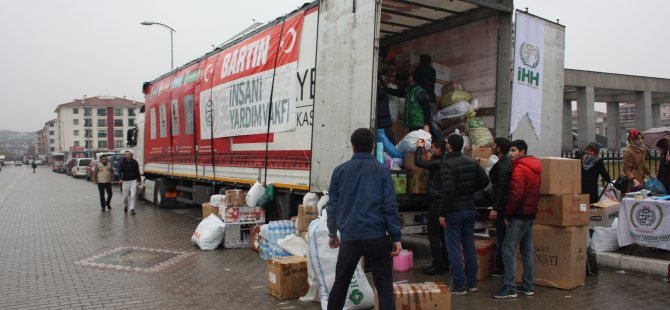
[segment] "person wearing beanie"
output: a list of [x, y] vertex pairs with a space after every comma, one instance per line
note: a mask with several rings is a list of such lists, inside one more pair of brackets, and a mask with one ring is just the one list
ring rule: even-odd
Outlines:
[[598, 155], [601, 147], [600, 144], [593, 142], [586, 147], [582, 159], [582, 193], [589, 194], [591, 204], [598, 202], [598, 182], [599, 176], [608, 183], [612, 182], [610, 175], [605, 167], [603, 159]]
[[440, 197], [441, 201], [439, 223], [445, 230], [445, 238], [447, 246], [447, 254], [451, 268], [452, 282], [451, 292], [455, 295], [465, 295], [469, 292], [478, 292], [476, 276], [478, 267], [474, 241], [475, 210], [474, 197], [475, 192], [484, 189], [489, 183], [488, 175], [479, 164], [471, 158], [464, 156], [461, 152], [464, 142], [463, 137], [457, 134], [447, 136], [447, 153], [442, 161], [440, 169], [441, 189]]
[[644, 138], [641, 132], [634, 128], [629, 130], [628, 137], [628, 146], [623, 157], [623, 172], [628, 181], [628, 185], [626, 189], [622, 194], [622, 198], [625, 193], [633, 191], [638, 191], [644, 189], [644, 180], [645, 176], [651, 176], [650, 171], [645, 162], [646, 154], [646, 148], [644, 144]]

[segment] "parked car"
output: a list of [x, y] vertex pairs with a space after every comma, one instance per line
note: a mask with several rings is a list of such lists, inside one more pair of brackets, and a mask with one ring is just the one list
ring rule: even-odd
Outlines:
[[73, 169], [75, 164], [77, 160], [76, 158], [73, 158], [69, 160], [65, 166], [65, 173], [67, 176], [71, 176], [72, 169]]
[[92, 181], [92, 176], [95, 165], [97, 165], [98, 161], [97, 160], [93, 160], [87, 165], [86, 172], [86, 180], [88, 181]]
[[114, 171], [113, 182], [118, 182], [119, 178], [118, 172], [119, 170], [120, 165], [125, 155], [121, 154], [117, 154], [115, 155], [109, 155], [108, 157], [109, 161], [112, 165], [112, 167]]
[[22, 166], [22, 165], [21, 161], [15, 161], [15, 166], [17, 167]]
[[82, 177], [86, 177], [87, 173], [86, 174], [87, 166], [91, 163], [92, 159], [90, 158], [77, 158], [75, 162], [71, 171], [71, 175], [75, 178]]
[[37, 159], [39, 160], [36, 160], [34, 161], [36, 165], [43, 165], [44, 163], [44, 161]]
[[64, 173], [65, 171], [65, 167], [64, 169], [65, 163], [60, 161], [59, 162], [55, 162], [52, 167], [52, 171], [58, 173]]

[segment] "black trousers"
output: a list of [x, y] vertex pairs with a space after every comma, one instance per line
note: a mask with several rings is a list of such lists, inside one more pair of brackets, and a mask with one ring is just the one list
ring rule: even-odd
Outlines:
[[428, 213], [427, 232], [432, 259], [432, 267], [442, 270], [447, 271], [449, 266], [447, 253], [445, 239], [444, 229], [439, 223], [440, 200], [435, 200], [431, 202]]
[[495, 264], [496, 268], [500, 270], [504, 270], [504, 266], [502, 258], [502, 249], [507, 230], [507, 226], [505, 223], [505, 217], [503, 212], [499, 211], [496, 221], [496, 245], [495, 260]]
[[[110, 183], [97, 183], [98, 187], [100, 199], [100, 201], [102, 209], [105, 209], [105, 206], [111, 203], [112, 193], [112, 184]], [[105, 199], [105, 190], [107, 193], [107, 199]]]
[[[395, 309], [393, 294], [392, 269], [391, 245], [387, 237], [376, 239], [348, 241], [341, 241], [336, 266], [336, 273], [334, 283], [329, 295], [328, 304], [328, 310], [341, 310], [344, 306], [350, 284], [354, 285], [354, 282], [358, 279], [352, 279], [353, 276], [361, 257], [365, 257], [365, 261], [368, 268], [372, 273], [378, 297], [380, 310], [391, 310]], [[359, 277], [366, 277], [362, 273]]]

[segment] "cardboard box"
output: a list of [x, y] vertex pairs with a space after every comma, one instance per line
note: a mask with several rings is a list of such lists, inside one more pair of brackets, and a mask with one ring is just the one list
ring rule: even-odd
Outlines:
[[428, 170], [422, 169], [418, 169], [408, 171], [407, 178], [407, 192], [415, 194], [420, 193], [426, 193], [428, 184]]
[[541, 189], [540, 193], [543, 195], [560, 194], [577, 194], [581, 193], [581, 164], [580, 160], [552, 157], [539, 158], [542, 167], [541, 180]]
[[482, 168], [485, 169], [488, 167], [488, 163], [489, 159], [483, 158], [475, 158], [475, 162], [476, 160]]
[[312, 206], [298, 205], [298, 215], [296, 219], [296, 226], [299, 232], [306, 232], [310, 223], [319, 216], [318, 210], [318, 206]]
[[219, 214], [219, 208], [214, 206], [208, 202], [206, 202], [202, 204], [202, 213], [203, 219], [208, 217], [211, 214], [213, 214], [217, 216], [218, 218]]
[[493, 155], [491, 146], [486, 146], [470, 145], [472, 146], [468, 146], [463, 150], [463, 154], [470, 157], [474, 158], [478, 158], [487, 159], [491, 157]]
[[269, 293], [274, 296], [279, 300], [294, 299], [301, 297], [306, 294], [308, 289], [307, 274], [307, 261], [305, 257], [291, 256], [271, 259], [268, 262], [268, 271], [267, 273]]
[[265, 210], [261, 208], [257, 207], [227, 207], [224, 212], [222, 218], [226, 224], [231, 223], [252, 223], [265, 222]]
[[620, 202], [609, 200], [605, 200], [591, 205], [590, 214], [590, 221], [588, 227], [589, 229], [593, 229], [595, 227], [611, 227], [612, 223], [618, 216], [619, 211], [620, 207]]
[[[422, 169], [414, 165], [415, 157], [416, 152], [407, 152], [404, 157], [403, 160], [403, 169], [408, 171], [413, 170]], [[425, 157], [426, 155], [425, 160], [428, 160], [430, 157], [430, 152], [424, 152]]]
[[405, 127], [403, 121], [399, 120], [394, 120], [393, 123], [392, 127], [392, 131], [395, 136], [396, 143], [397, 142], [399, 141], [403, 138], [409, 133], [409, 128]]
[[236, 223], [232, 224], [226, 224], [225, 228], [224, 239], [224, 243], [223, 241], [224, 248], [249, 248], [251, 245], [251, 234], [253, 227], [257, 224], [263, 224], [261, 223]]
[[397, 194], [405, 194], [407, 191], [407, 174], [404, 172], [391, 172], [392, 178], [394, 185], [396, 195]]
[[560, 194], [556, 195], [541, 196], [538, 205], [538, 213], [534, 223], [537, 224], [557, 226], [579, 226], [588, 225], [590, 216], [589, 207], [589, 195], [583, 194]]
[[494, 270], [495, 260], [495, 254], [496, 244], [495, 240], [483, 239], [475, 239], [475, 248], [477, 256], [478, 270], [476, 280], [481, 281], [487, 279], [491, 274]]
[[[451, 293], [448, 286], [441, 282], [426, 282], [424, 283], [401, 283], [393, 285], [393, 292], [395, 303], [395, 309], [400, 310], [428, 310], [433, 309], [438, 310], [447, 310], [451, 309]], [[375, 291], [375, 310], [379, 310], [378, 299]]]
[[262, 239], [260, 235], [260, 230], [261, 224], [260, 224], [253, 226], [251, 230], [250, 243], [250, 249], [256, 252], [260, 252], [260, 243]]
[[[586, 258], [587, 226], [560, 227], [541, 225], [534, 225], [533, 230], [534, 272], [534, 284], [542, 286], [566, 289], [573, 289], [583, 284], [585, 280]], [[521, 282], [523, 267], [520, 255], [517, 251], [516, 268], [516, 281]]]
[[245, 191], [237, 189], [233, 190], [227, 190], [226, 193], [226, 207], [244, 207], [245, 205]]

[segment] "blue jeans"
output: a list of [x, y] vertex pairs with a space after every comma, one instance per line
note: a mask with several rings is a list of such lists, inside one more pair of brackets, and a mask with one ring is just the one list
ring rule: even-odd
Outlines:
[[523, 271], [522, 284], [524, 289], [533, 290], [533, 273], [534, 263], [532, 237], [532, 230], [533, 220], [525, 220], [513, 218], [509, 220], [503, 246], [504, 282], [505, 285], [515, 287], [516, 268], [515, 255], [515, 249], [519, 246], [523, 264]]
[[[466, 287], [476, 287], [477, 283], [476, 277], [478, 265], [475, 249], [474, 234], [475, 214], [475, 210], [466, 210], [447, 213], [445, 220], [447, 225], [445, 232], [445, 237], [452, 278], [452, 289], [460, 289]], [[463, 256], [465, 259], [465, 271], [463, 267]]]

